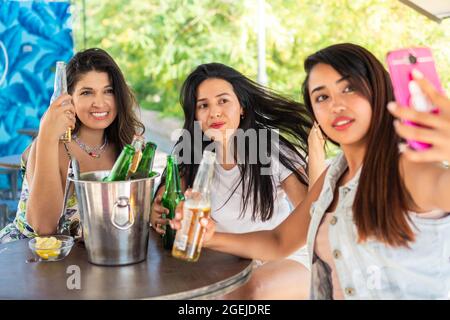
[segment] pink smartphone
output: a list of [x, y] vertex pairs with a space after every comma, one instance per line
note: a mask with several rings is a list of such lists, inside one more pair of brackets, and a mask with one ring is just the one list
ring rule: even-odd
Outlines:
[[[387, 55], [387, 62], [394, 90], [395, 99], [399, 105], [414, 108], [419, 111], [426, 111], [436, 113], [440, 112], [436, 105], [434, 107], [422, 92], [418, 86], [410, 85], [412, 79], [412, 70], [415, 69], [419, 70], [427, 80], [431, 82], [438, 91], [443, 92], [435, 66], [430, 48], [422, 47], [415, 48], [407, 48], [390, 51]], [[415, 150], [423, 150], [429, 148], [430, 144], [412, 140], [408, 140], [408, 145]], [[406, 121], [404, 122], [413, 126], [421, 126], [412, 122]]]

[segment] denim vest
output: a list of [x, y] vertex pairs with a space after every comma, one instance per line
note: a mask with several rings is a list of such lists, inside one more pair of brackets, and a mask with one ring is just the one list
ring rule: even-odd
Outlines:
[[[426, 219], [411, 213], [412, 227], [416, 235], [416, 240], [408, 247], [390, 247], [381, 242], [374, 240], [369, 240], [363, 243], [357, 243], [357, 230], [353, 220], [352, 207], [357, 189], [361, 168], [353, 179], [338, 189], [339, 198], [334, 215], [330, 222], [328, 237], [340, 285], [346, 299], [450, 299], [450, 214], [438, 219]], [[347, 161], [341, 153], [332, 162], [328, 170], [321, 193], [317, 201], [312, 204], [311, 211], [311, 221], [308, 233], [307, 242], [311, 268], [311, 299], [332, 299], [331, 268], [314, 254], [315, 239], [322, 219], [333, 199], [334, 190], [339, 179], [347, 167]]]

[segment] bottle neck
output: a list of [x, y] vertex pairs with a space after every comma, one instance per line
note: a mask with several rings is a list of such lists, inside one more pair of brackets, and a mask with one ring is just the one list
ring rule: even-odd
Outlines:
[[202, 162], [200, 165], [195, 178], [193, 185], [193, 192], [205, 193], [209, 193], [213, 175], [214, 167], [214, 163], [212, 163]]
[[145, 148], [143, 152], [142, 159], [141, 161], [143, 161], [146, 167], [145, 169], [150, 170], [152, 170], [151, 169], [156, 148], [157, 147], [153, 144], [147, 143]]
[[181, 187], [180, 178], [177, 163], [175, 159], [171, 156], [169, 156], [168, 159], [167, 166], [167, 170], [165, 184], [165, 193], [167, 194], [171, 193], [182, 194]]
[[131, 145], [132, 145], [136, 152], [142, 152], [142, 147], [144, 143], [144, 140], [139, 136], [135, 136], [133, 140]]

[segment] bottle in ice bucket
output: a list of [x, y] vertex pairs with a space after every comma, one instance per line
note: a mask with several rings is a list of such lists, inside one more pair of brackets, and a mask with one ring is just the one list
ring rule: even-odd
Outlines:
[[151, 142], [147, 142], [145, 146], [144, 150], [142, 153], [142, 157], [139, 163], [139, 165], [136, 171], [131, 177], [133, 179], [138, 179], [147, 178], [151, 176], [152, 172], [155, 153], [157, 146], [155, 143]]
[[[103, 181], [111, 182], [112, 181], [122, 181], [126, 180], [129, 175], [131, 168], [133, 164], [133, 160], [136, 159], [136, 149], [141, 153], [143, 137], [135, 135], [133, 141], [131, 145], [126, 144], [121, 153], [115, 163], [108, 177], [104, 178]], [[140, 157], [139, 154], [137, 157]]]
[[[162, 218], [167, 219], [173, 219], [175, 216], [175, 210], [177, 206], [180, 201], [184, 201], [184, 196], [182, 192], [181, 187], [180, 179], [177, 162], [175, 156], [169, 154], [167, 157], [166, 176], [165, 183], [165, 191], [162, 197], [162, 206], [170, 210], [167, 215], [164, 214]], [[175, 237], [176, 231], [171, 228], [170, 229], [170, 225], [165, 225], [165, 233], [163, 236], [163, 247], [168, 250], [172, 249]]]
[[142, 156], [143, 150], [142, 150], [145, 144], [145, 140], [143, 136], [141, 135], [135, 135], [133, 138], [132, 146], [134, 147], [135, 151], [129, 171], [127, 175], [126, 179], [128, 179], [136, 172], [141, 160]]
[[[65, 62], [61, 61], [57, 61], [56, 64], [55, 76], [54, 83], [54, 91], [52, 96], [50, 100], [50, 104], [60, 96], [67, 93], [67, 83], [66, 70], [66, 66]], [[65, 133], [60, 139], [60, 140], [68, 142], [72, 141], [71, 140], [71, 128], [67, 128], [66, 132]]]
[[200, 255], [205, 229], [200, 223], [201, 218], [205, 217], [209, 217], [211, 208], [210, 193], [210, 189], [214, 170], [215, 156], [215, 152], [204, 151], [202, 160], [195, 178], [192, 193], [186, 200], [183, 207], [183, 218], [181, 224], [181, 228], [177, 231], [172, 251], [172, 255], [177, 258], [193, 262], [197, 261]]

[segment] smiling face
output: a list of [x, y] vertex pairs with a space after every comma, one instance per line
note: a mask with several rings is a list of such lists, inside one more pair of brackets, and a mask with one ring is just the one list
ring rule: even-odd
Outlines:
[[197, 87], [197, 97], [195, 115], [196, 120], [200, 122], [202, 130], [207, 136], [216, 141], [225, 142], [230, 138], [239, 126], [240, 122], [240, 118], [243, 113], [243, 109], [240, 104], [231, 84], [227, 81], [220, 79], [212, 78], [204, 81]]
[[310, 72], [308, 85], [310, 98], [315, 117], [322, 129], [329, 138], [339, 143], [341, 146], [365, 143], [371, 120], [372, 114], [372, 108], [368, 100], [360, 93], [355, 91], [349, 81], [349, 77], [344, 77], [340, 74], [330, 65], [319, 63]]
[[72, 96], [77, 116], [84, 126], [94, 129], [105, 129], [113, 122], [117, 115], [117, 111], [114, 93], [114, 89], [107, 73], [105, 72], [90, 71], [83, 75], [76, 84]]

